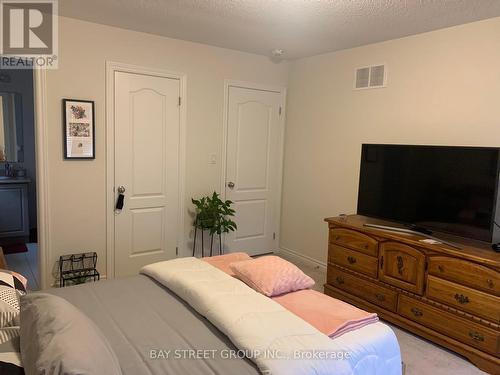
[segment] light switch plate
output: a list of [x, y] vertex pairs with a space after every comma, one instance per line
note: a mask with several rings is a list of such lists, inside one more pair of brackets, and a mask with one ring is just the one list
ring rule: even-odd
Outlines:
[[208, 163], [211, 164], [216, 164], [217, 160], [217, 155], [215, 153], [211, 153], [209, 154]]

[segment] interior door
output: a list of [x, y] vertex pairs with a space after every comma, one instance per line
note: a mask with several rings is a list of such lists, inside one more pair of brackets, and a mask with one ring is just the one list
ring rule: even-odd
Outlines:
[[176, 257], [179, 198], [179, 176], [180, 80], [161, 77], [123, 72], [115, 72], [115, 95], [114, 112], [115, 134], [115, 192], [117, 199], [120, 192], [124, 195], [123, 208], [115, 211], [115, 273], [117, 277], [137, 274], [140, 268], [147, 264]]
[[238, 227], [237, 231], [228, 234], [225, 239], [226, 250], [230, 252], [245, 251], [252, 255], [267, 253], [276, 250], [276, 237], [280, 189], [281, 139], [280, 107], [282, 98], [281, 93], [237, 87], [230, 87], [228, 95], [228, 118], [226, 176], [226, 198], [234, 202], [235, 213], [235, 221]]

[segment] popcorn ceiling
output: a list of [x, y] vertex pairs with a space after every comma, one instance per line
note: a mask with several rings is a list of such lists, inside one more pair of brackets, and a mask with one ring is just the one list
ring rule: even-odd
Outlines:
[[85, 0], [84, 5], [81, 0], [65, 0], [59, 2], [60, 14], [68, 17], [212, 45], [270, 56], [273, 49], [285, 50], [284, 58], [293, 59], [406, 36], [492, 17], [500, 16], [500, 0], [494, 0]]

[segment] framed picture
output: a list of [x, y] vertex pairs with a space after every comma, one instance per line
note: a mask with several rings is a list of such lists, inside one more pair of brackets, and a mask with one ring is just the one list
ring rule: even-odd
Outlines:
[[95, 159], [95, 127], [94, 102], [92, 101], [69, 99], [63, 99], [64, 135], [64, 159]]

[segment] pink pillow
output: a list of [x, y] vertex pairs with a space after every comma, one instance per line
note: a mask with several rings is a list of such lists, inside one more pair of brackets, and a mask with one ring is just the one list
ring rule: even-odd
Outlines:
[[315, 283], [313, 279], [306, 275], [297, 267], [291, 263], [277, 256], [265, 256], [259, 258], [250, 260], [237, 262], [230, 264], [231, 269], [237, 277], [255, 290], [269, 297], [312, 287]]
[[207, 257], [202, 258], [202, 260], [208, 263], [226, 273], [231, 276], [235, 276], [235, 275], [230, 268], [230, 264], [234, 262], [249, 260], [253, 259], [247, 254], [243, 252], [239, 252], [237, 253], [231, 253], [217, 256]]

